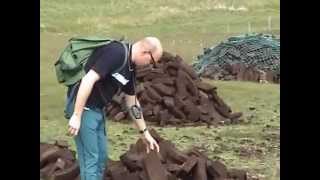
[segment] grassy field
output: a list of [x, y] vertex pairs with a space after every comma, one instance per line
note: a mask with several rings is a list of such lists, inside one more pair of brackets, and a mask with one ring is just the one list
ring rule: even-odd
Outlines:
[[[106, 0], [70, 0], [66, 1], [58, 0], [41, 0], [40, 18], [40, 59], [40, 89], [40, 133], [41, 141], [50, 142], [56, 139], [63, 139], [69, 141], [73, 149], [75, 148], [73, 140], [66, 136], [66, 121], [63, 117], [63, 112], [65, 88], [57, 83], [53, 65], [66, 42], [73, 35], [105, 35], [115, 37], [125, 36], [129, 40], [133, 41], [147, 35], [159, 36], [166, 51], [181, 55], [189, 64], [206, 47], [215, 45], [232, 35], [246, 34], [250, 23], [252, 32], [265, 32], [279, 35], [280, 29], [279, 1], [273, 0], [200, 0], [196, 1], [186, 0], [166, 1], [155, 0], [151, 1], [141, 0], [132, 1]], [[230, 167], [244, 168], [264, 179], [279, 179], [280, 137], [280, 89], [279, 85], [269, 84], [263, 85], [247, 82], [228, 82], [205, 80], [218, 87], [219, 95], [231, 106], [234, 111], [243, 111], [245, 123], [238, 125], [224, 126], [217, 128], [196, 127], [178, 128], [171, 127], [165, 128], [155, 127], [161, 135], [171, 140], [182, 150], [195, 146], [202, 147], [211, 158], [219, 158]], [[109, 154], [112, 159], [116, 159], [127, 150], [130, 144], [135, 142], [138, 136], [132, 124], [115, 123], [108, 121], [109, 141]], [[271, 20], [271, 30], [268, 26], [268, 19]]]
[[[280, 23], [279, 0], [196, 0], [177, 0], [173, 1], [165, 0], [155, 0], [151, 1], [141, 0], [132, 1], [118, 0], [70, 0], [66, 1], [58, 0], [53, 1], [49, 0], [41, 0], [40, 19], [40, 24], [41, 34], [49, 34], [55, 38], [65, 40], [74, 35], [105, 35], [115, 37], [125, 37], [133, 41], [147, 35], [158, 36], [161, 40], [165, 49], [180, 54], [189, 61], [206, 47], [214, 45], [232, 35], [236, 35], [248, 32], [248, 24], [251, 23], [251, 32], [267, 32], [279, 34], [280, 30]], [[246, 7], [246, 11], [232, 10], [232, 6], [235, 9], [242, 7]], [[271, 18], [271, 23], [270, 30], [268, 30], [268, 19]]]

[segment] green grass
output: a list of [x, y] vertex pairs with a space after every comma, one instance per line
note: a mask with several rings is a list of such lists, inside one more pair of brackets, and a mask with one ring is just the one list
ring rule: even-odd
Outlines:
[[[191, 0], [182, 0], [170, 1], [156, 0], [152, 1], [140, 0], [133, 1], [105, 0], [93, 0], [89, 1], [81, 0], [56, 1], [46, 0], [42, 0], [40, 4], [40, 13], [42, 29], [53, 32], [58, 32], [65, 31], [74, 33], [77, 32], [94, 32], [98, 31], [105, 32], [116, 32], [120, 29], [122, 32], [124, 26], [134, 30], [137, 28], [144, 27], [151, 25], [162, 25], [169, 22], [174, 23], [178, 22], [184, 24], [186, 23], [191, 25], [195, 22], [191, 18], [199, 20], [210, 19], [214, 22], [221, 22], [228, 23], [228, 19], [222, 16], [215, 16], [213, 15], [223, 14], [236, 17], [238, 14], [238, 20], [254, 20], [263, 13], [266, 17], [269, 15], [279, 16], [279, 1], [277, 0], [229, 0], [201, 0], [197, 1]], [[236, 8], [243, 6], [249, 10], [244, 12], [240, 11], [240, 17], [237, 12], [218, 9], [214, 9], [219, 5], [223, 5], [227, 7], [232, 6]], [[229, 23], [236, 22], [233, 18]], [[188, 22], [183, 20], [188, 18]]]
[[[168, 128], [155, 127], [159, 134], [175, 143], [179, 149], [185, 150], [195, 146], [203, 148], [210, 158], [219, 159], [226, 163], [229, 167], [242, 168], [247, 169], [250, 173], [259, 175], [268, 179], [278, 179], [280, 149], [279, 134], [280, 123], [279, 100], [280, 98], [279, 85], [271, 84], [260, 84], [248, 82], [228, 82], [205, 80], [218, 87], [218, 94], [231, 106], [234, 111], [240, 111], [244, 113], [244, 123], [236, 125], [221, 126], [217, 128], [197, 127], [187, 127], [183, 128], [167, 127]], [[128, 150], [130, 144], [135, 143], [138, 137], [137, 131], [134, 127], [132, 123], [119, 123], [108, 121], [109, 151], [110, 158], [119, 160], [119, 156]], [[56, 139], [60, 139], [67, 140], [75, 150], [75, 145], [71, 138], [65, 135], [67, 122], [61, 116], [62, 107], [56, 107], [60, 112], [60, 117], [51, 117], [50, 113], [48, 114], [49, 120], [41, 119], [41, 141], [50, 142]], [[249, 151], [250, 155], [241, 155], [241, 149]], [[253, 111], [248, 108], [255, 108]]]
[[[212, 46], [232, 35], [236, 35], [248, 32], [248, 22], [251, 23], [252, 32], [263, 32], [276, 34], [278, 35], [280, 31], [280, 22], [279, 1], [277, 0], [216, 0], [201, 0], [197, 1], [187, 0], [166, 1], [160, 0], [147, 1], [145, 0], [129, 1], [107, 0], [93, 0], [89, 1], [81, 0], [56, 1], [46, 0], [42, 0], [40, 5], [40, 26], [41, 34], [49, 34], [59, 39], [62, 35], [69, 37], [76, 35], [100, 35], [116, 37], [125, 37], [133, 41], [148, 35], [157, 36], [160, 38], [166, 50], [180, 54], [190, 62], [195, 56], [201, 52], [204, 47]], [[219, 9], [213, 9], [220, 4], [230, 7], [233, 5], [236, 8], [243, 6], [247, 8], [247, 11], [231, 11]], [[272, 21], [271, 32], [267, 29], [269, 16], [272, 17]]]
[[[64, 98], [66, 89], [57, 83], [53, 64], [69, 38], [75, 35], [102, 35], [116, 37], [124, 36], [133, 41], [148, 35], [159, 36], [165, 50], [180, 55], [189, 63], [206, 47], [215, 45], [233, 35], [248, 33], [248, 23], [249, 21], [253, 32], [265, 32], [279, 35], [280, 25], [279, 0], [200, 0], [196, 1], [188, 0], [155, 0], [151, 1], [141, 0], [132, 1], [106, 0], [93, 0], [89, 1], [81, 0], [41, 0], [40, 18], [40, 75], [40, 133], [41, 141], [51, 142], [57, 139], [65, 139], [71, 144], [71, 148], [76, 149], [73, 140], [65, 135], [67, 122], [63, 117]], [[218, 93], [234, 111], [240, 111], [244, 113], [244, 124], [223, 126], [217, 128], [195, 127], [178, 128], [170, 127], [163, 128], [155, 127], [161, 135], [175, 143], [179, 149], [184, 150], [194, 146], [202, 147], [211, 158], [220, 158], [227, 166], [247, 169], [252, 173], [260, 175], [264, 179], [279, 179], [279, 168], [280, 144], [279, 139], [280, 117], [280, 98], [279, 85], [271, 84], [259, 84], [247, 82], [228, 82], [205, 80], [218, 87]], [[124, 123], [117, 123], [108, 121], [109, 145], [109, 155], [112, 159], [116, 159], [128, 149], [129, 145], [137, 140], [138, 136], [132, 124]], [[215, 9], [219, 3], [228, 7], [236, 7], [245, 6], [249, 11], [231, 11], [219, 9]], [[272, 31], [267, 30], [268, 16], [272, 16]], [[251, 155], [245, 153], [251, 151]]]

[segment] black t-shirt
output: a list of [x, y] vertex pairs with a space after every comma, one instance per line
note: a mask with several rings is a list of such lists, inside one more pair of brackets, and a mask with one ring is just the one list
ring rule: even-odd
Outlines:
[[112, 97], [118, 92], [119, 88], [127, 94], [130, 95], [134, 95], [134, 85], [133, 83], [134, 73], [133, 69], [134, 65], [131, 60], [131, 54], [130, 49], [128, 44], [127, 46], [129, 51], [128, 58], [127, 62], [120, 72], [112, 74], [111, 73], [120, 67], [123, 63], [125, 59], [125, 49], [121, 43], [117, 42], [111, 42], [111, 43], [101, 47], [95, 50], [90, 57], [85, 67], [85, 71], [87, 72], [91, 69], [99, 74], [100, 78], [94, 85], [93, 89], [86, 103], [86, 107], [90, 107], [103, 108], [107, 103], [111, 101]]

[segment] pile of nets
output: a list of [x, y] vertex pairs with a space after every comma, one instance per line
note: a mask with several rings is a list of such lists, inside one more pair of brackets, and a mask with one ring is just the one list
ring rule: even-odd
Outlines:
[[205, 48], [203, 54], [199, 55], [192, 65], [193, 67], [200, 76], [220, 80], [241, 80], [254, 81], [265, 80], [278, 83], [280, 80], [280, 40], [274, 36], [269, 34], [262, 34], [252, 33], [228, 38], [227, 41], [221, 43], [215, 47]]

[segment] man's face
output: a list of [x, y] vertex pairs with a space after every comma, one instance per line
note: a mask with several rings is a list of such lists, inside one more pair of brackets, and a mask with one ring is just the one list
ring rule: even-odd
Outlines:
[[149, 51], [141, 51], [143, 52], [139, 53], [138, 57], [135, 62], [137, 66], [138, 65], [142, 65], [140, 66], [144, 65], [153, 64], [153, 66], [154, 66], [156, 62], [155, 63], [154, 55]]

